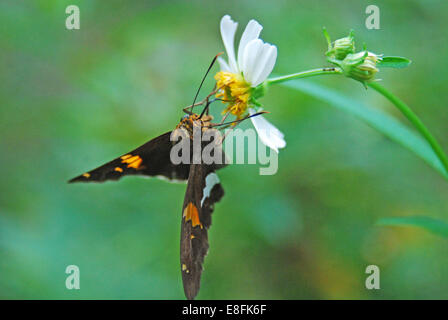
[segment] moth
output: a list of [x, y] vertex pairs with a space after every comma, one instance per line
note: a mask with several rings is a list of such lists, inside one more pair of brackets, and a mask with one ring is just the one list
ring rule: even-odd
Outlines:
[[[204, 259], [209, 249], [208, 236], [208, 230], [211, 225], [211, 217], [215, 204], [224, 196], [224, 191], [217, 175], [216, 171], [225, 167], [225, 154], [220, 148], [219, 141], [213, 141], [217, 145], [215, 151], [221, 153], [219, 157], [221, 161], [214, 163], [206, 163], [202, 161], [195, 163], [192, 159], [195, 155], [193, 148], [190, 149], [190, 162], [175, 164], [170, 160], [171, 149], [175, 143], [170, 137], [176, 132], [171, 131], [165, 133], [103, 165], [69, 180], [69, 183], [80, 182], [102, 182], [110, 180], [117, 180], [128, 175], [136, 175], [165, 178], [169, 180], [187, 181], [187, 187], [182, 209], [182, 216], [180, 246], [180, 265], [184, 290], [187, 299], [194, 299], [199, 291]], [[212, 91], [202, 102], [195, 103], [203, 82], [218, 56], [215, 56], [200, 85], [192, 105], [182, 110], [186, 113], [181, 119], [175, 130], [180, 130], [187, 133], [190, 139], [195, 139], [194, 130], [204, 133], [217, 127], [231, 126], [246, 119], [263, 113], [263, 111], [238, 120], [225, 123], [222, 121], [216, 124], [211, 123], [212, 117], [208, 113], [210, 104], [214, 101], [209, 99], [217, 90]], [[200, 115], [191, 111], [195, 105], [206, 105]], [[201, 146], [205, 143], [201, 141]]]

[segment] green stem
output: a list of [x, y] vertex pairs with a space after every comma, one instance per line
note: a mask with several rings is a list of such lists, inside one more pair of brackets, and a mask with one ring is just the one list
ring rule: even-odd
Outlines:
[[[432, 149], [433, 150], [443, 166], [448, 175], [448, 159], [443, 150], [436, 140], [418, 117], [405, 103], [386, 89], [376, 82], [369, 82], [367, 85], [388, 99], [394, 106], [398, 108], [405, 117], [414, 125], [417, 130], [429, 144]], [[266, 80], [267, 84], [275, 84], [291, 80], [304, 78], [321, 75], [344, 74], [340, 68], [318, 68], [284, 76], [277, 77]]]
[[321, 75], [338, 74], [342, 74], [342, 71], [338, 68], [317, 68], [319, 69], [314, 69], [301, 72], [284, 76], [268, 79], [267, 82], [269, 84], [275, 84], [295, 79], [299, 79], [304, 78]]
[[367, 85], [376, 91], [381, 94], [397, 107], [402, 113], [416, 128], [420, 133], [427, 141], [441, 162], [447, 173], [448, 173], [448, 159], [439, 144], [426, 127], [414, 112], [400, 99], [394, 95], [382, 86], [376, 82], [369, 82]]

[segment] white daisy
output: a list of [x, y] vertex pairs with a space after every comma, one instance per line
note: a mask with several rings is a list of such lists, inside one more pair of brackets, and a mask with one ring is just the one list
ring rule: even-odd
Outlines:
[[[256, 87], [264, 82], [272, 71], [276, 61], [277, 55], [277, 46], [263, 42], [259, 37], [262, 27], [257, 21], [251, 20], [247, 25], [241, 37], [238, 49], [238, 56], [236, 56], [234, 46], [234, 40], [237, 27], [237, 23], [233, 21], [229, 15], [225, 15], [221, 20], [220, 28], [223, 41], [227, 54], [228, 62], [220, 57], [218, 59], [221, 69], [215, 76], [220, 93], [216, 96], [223, 97], [224, 103], [228, 104], [227, 108], [223, 111], [228, 112], [234, 115], [239, 119], [245, 114], [254, 114], [256, 111], [251, 103], [251, 95]], [[277, 152], [279, 148], [285, 147], [286, 143], [283, 138], [284, 136], [278, 129], [267, 121], [262, 115], [250, 118], [262, 142], [269, 147]]]

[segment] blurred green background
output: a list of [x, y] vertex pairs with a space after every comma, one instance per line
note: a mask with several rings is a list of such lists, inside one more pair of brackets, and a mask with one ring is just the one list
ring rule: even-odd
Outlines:
[[[448, 2], [444, 1], [224, 1], [2, 1], [0, 5], [0, 177], [0, 299], [184, 299], [179, 263], [180, 218], [185, 185], [134, 177], [104, 184], [68, 185], [66, 181], [123, 153], [176, 126], [184, 106], [190, 104], [199, 83], [213, 55], [224, 50], [219, 33], [219, 19], [226, 13], [239, 22], [239, 35], [251, 17], [263, 24], [262, 39], [278, 46], [279, 54], [274, 73], [284, 74], [327, 65], [323, 56], [327, 46], [321, 30], [325, 25], [333, 39], [344, 36], [353, 27], [359, 48], [364, 41], [373, 52], [410, 57], [414, 63], [405, 70], [381, 70], [382, 84], [407, 102], [448, 151], [447, 75]], [[369, 299], [448, 298], [448, 240], [417, 228], [374, 226], [379, 218], [421, 215], [447, 220], [448, 184], [440, 175], [415, 155], [358, 120], [300, 92], [279, 86], [273, 87], [262, 101], [271, 114], [267, 117], [285, 133], [288, 145], [279, 155], [279, 172], [272, 176], [259, 176], [258, 165], [233, 165], [219, 172], [226, 195], [216, 206], [209, 235], [210, 243], [199, 299]], [[336, 89], [341, 92], [403, 119], [385, 99], [349, 79], [332, 77], [310, 80]], [[81, 290], [65, 289], [65, 267], [73, 263], [81, 268]], [[81, 29], [70, 31], [65, 28], [65, 7], [77, 3], [81, 12]], [[381, 268], [381, 290], [365, 289], [365, 268], [372, 263]], [[365, 9], [371, 3], [381, 7], [381, 30], [367, 30]]]

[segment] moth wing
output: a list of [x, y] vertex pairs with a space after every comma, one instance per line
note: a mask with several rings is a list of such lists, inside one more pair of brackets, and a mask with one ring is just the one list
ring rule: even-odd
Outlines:
[[168, 132], [153, 139], [139, 147], [97, 168], [71, 179], [68, 183], [77, 182], [103, 182], [109, 180], [117, 180], [124, 176], [129, 175], [158, 176], [164, 177], [170, 180], [187, 180], [189, 173], [189, 164], [180, 164], [176, 165], [171, 162], [170, 157], [170, 153], [172, 145], [170, 138], [171, 132]]
[[214, 208], [214, 204], [220, 200], [224, 194], [224, 191], [215, 172], [215, 167], [202, 164], [192, 164], [190, 168], [190, 174], [183, 206], [182, 215], [180, 256], [181, 268], [184, 291], [187, 299], [194, 299], [198, 292], [200, 287], [200, 281], [203, 268], [203, 263], [209, 247], [208, 240], [208, 230], [211, 225], [211, 216]]

